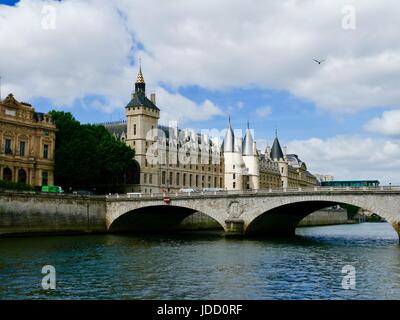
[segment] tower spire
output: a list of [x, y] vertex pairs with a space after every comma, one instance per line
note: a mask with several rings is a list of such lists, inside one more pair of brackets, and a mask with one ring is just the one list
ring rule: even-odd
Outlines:
[[141, 68], [141, 58], [139, 58], [139, 69], [136, 81], [136, 83], [145, 83]]
[[135, 93], [144, 93], [145, 95], [145, 83], [141, 68], [141, 58], [139, 58], [139, 69], [136, 80], [135, 87]]

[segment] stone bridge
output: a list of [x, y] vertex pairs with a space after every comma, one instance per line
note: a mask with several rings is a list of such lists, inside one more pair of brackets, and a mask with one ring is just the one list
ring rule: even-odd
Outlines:
[[302, 189], [290, 190], [263, 190], [244, 192], [235, 192], [160, 194], [132, 196], [78, 196], [74, 195], [7, 192], [0, 192], [0, 235], [13, 234], [41, 233], [124, 232], [163, 231], [174, 230], [187, 217], [196, 212], [200, 212], [216, 221], [225, 231], [226, 235], [236, 235], [289, 236], [294, 234], [296, 226], [305, 216], [323, 208], [339, 205], [352, 205], [363, 209], [367, 212], [376, 214], [387, 220], [400, 235], [400, 187], [382, 187], [373, 189], [359, 188], [315, 188], [307, 190]]
[[219, 223], [228, 235], [247, 235], [284, 236], [293, 235], [297, 224], [305, 217], [315, 211], [336, 205], [350, 205], [362, 208], [367, 212], [377, 214], [391, 224], [400, 235], [400, 188], [388, 187], [383, 187], [371, 189], [363, 188], [316, 188], [308, 190], [261, 190], [249, 192], [227, 192], [180, 194], [169, 195], [155, 194], [151, 196], [137, 196], [133, 197], [123, 196], [116, 196], [107, 197], [106, 229], [111, 232], [152, 230], [157, 231], [173, 229], [184, 219], [195, 212], [200, 212], [212, 218]]

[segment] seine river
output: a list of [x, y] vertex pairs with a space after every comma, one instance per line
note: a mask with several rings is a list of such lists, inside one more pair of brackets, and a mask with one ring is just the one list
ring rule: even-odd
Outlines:
[[[391, 226], [385, 223], [363, 223], [365, 224], [306, 228], [297, 229], [298, 238], [287, 240], [225, 239], [220, 233], [147, 236], [121, 235], [108, 235], [13, 238], [0, 238], [0, 299], [400, 299], [400, 248], [397, 237]], [[53, 265], [56, 270], [56, 291], [46, 291], [41, 287], [43, 265]], [[353, 265], [356, 271], [356, 288], [352, 290], [342, 289], [342, 267], [346, 265]]]

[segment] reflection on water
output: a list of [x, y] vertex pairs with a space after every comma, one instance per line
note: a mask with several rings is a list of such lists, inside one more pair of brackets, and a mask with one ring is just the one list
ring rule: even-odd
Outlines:
[[[7, 299], [222, 299], [400, 299], [400, 250], [397, 235], [387, 223], [365, 223], [358, 225], [348, 225], [297, 229], [297, 238], [284, 240], [252, 239], [225, 239], [221, 233], [140, 236], [128, 235], [110, 235], [22, 238], [0, 239], [0, 299]], [[56, 291], [46, 292], [41, 287], [41, 268], [47, 264], [54, 265], [57, 271], [57, 287]], [[343, 266], [349, 264], [356, 268], [356, 290], [344, 290], [341, 286]]]

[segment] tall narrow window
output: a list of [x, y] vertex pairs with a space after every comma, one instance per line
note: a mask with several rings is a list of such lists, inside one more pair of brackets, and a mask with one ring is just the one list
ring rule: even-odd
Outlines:
[[11, 139], [5, 139], [5, 150], [4, 150], [6, 154], [10, 154], [12, 153], [11, 144]]
[[136, 135], [137, 130], [137, 126], [135, 123], [134, 125], [134, 135]]
[[48, 159], [49, 153], [49, 146], [48, 144], [44, 144], [43, 153], [43, 157], [44, 159]]
[[162, 171], [162, 184], [164, 184], [165, 186], [166, 180], [166, 172], [164, 171]]
[[25, 157], [25, 147], [26, 143], [24, 141], [20, 141], [19, 152], [19, 156], [23, 157], [24, 155]]

